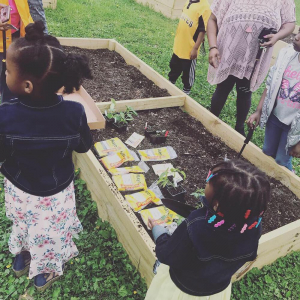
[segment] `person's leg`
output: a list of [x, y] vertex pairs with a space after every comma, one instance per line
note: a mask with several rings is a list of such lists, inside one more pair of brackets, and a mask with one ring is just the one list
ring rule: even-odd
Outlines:
[[284, 166], [290, 170], [292, 171], [293, 170], [292, 165], [292, 156], [290, 156], [286, 150], [287, 139], [290, 126], [287, 125], [282, 123], [282, 131], [279, 144], [278, 147], [275, 160], [279, 165]]
[[182, 60], [183, 68], [182, 82], [184, 86], [183, 89], [184, 92], [188, 95], [189, 95], [191, 89], [194, 83], [195, 77], [195, 71], [197, 60], [198, 59], [190, 60], [184, 59], [186, 60]]
[[211, 112], [218, 117], [219, 116], [224, 105], [227, 99], [229, 94], [232, 90], [236, 81], [236, 77], [232, 76], [229, 76], [226, 80], [219, 84], [218, 84], [216, 89], [212, 97], [211, 102]]
[[46, 19], [42, 0], [28, 0], [28, 3], [30, 11], [31, 16], [34, 21], [42, 20], [44, 24], [45, 28], [44, 33], [48, 35], [48, 31]]
[[242, 78], [244, 79], [237, 79], [236, 85], [237, 95], [237, 111], [236, 128], [235, 126], [236, 131], [240, 133], [245, 136], [244, 125], [246, 119], [250, 109], [251, 105], [251, 99], [252, 93], [250, 90], [250, 81], [246, 78]]
[[276, 154], [279, 146], [282, 133], [282, 130], [280, 126], [279, 121], [272, 113], [268, 120], [266, 125], [264, 143], [263, 148], [263, 152], [267, 155], [273, 157], [274, 159], [276, 158]]
[[168, 75], [169, 77], [169, 81], [174, 84], [175, 84], [178, 78], [182, 72], [182, 64], [181, 60], [177, 55], [173, 53], [172, 58], [171, 58], [169, 66], [170, 66], [170, 71]]

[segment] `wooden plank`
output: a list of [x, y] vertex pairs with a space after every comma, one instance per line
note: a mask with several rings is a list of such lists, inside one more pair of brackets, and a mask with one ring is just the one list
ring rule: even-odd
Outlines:
[[[185, 101], [185, 96], [171, 96], [169, 97], [152, 98], [142, 99], [126, 100], [120, 101], [116, 101], [116, 111], [124, 111], [126, 108], [126, 106], [130, 106], [136, 110], [138, 111], [141, 110], [145, 110], [159, 108], [172, 107], [176, 107], [183, 106]], [[108, 109], [109, 109], [111, 102], [99, 102], [101, 103], [97, 103], [97, 106], [102, 113], [106, 112], [104, 111]]]
[[185, 95], [183, 92], [156, 71], [141, 60], [120, 44], [116, 41], [115, 50], [117, 52], [123, 57], [127, 64], [135, 66], [139, 71], [161, 88], [166, 89], [169, 93], [170, 95], [174, 96], [179, 95], [177, 96]]
[[[87, 49], [109, 49], [109, 47], [110, 43], [114, 43], [114, 40], [106, 39], [100, 39], [80, 38], [69, 38], [61, 37], [59, 38], [58, 38], [60, 42], [63, 46], [72, 46]], [[113, 50], [115, 49], [110, 49]]]
[[46, 8], [56, 9], [57, 4], [57, 0], [44, 0], [42, 1], [43, 3], [43, 7]]
[[300, 250], [300, 220], [294, 222], [284, 226], [278, 229], [263, 235], [259, 241], [258, 256], [254, 261], [246, 263], [240, 270], [238, 270], [234, 276], [233, 281], [238, 280], [242, 278], [248, 271], [255, 267], [260, 268], [264, 266], [272, 263], [280, 257], [282, 257], [286, 255], [292, 251], [296, 251]]
[[[187, 95], [184, 107], [185, 111], [200, 121], [206, 128], [209, 131], [214, 135], [218, 137], [227, 145], [232, 149], [239, 152], [242, 147], [245, 138], [202, 106]], [[296, 195], [300, 198], [300, 178], [284, 167], [278, 165], [274, 159], [264, 154], [257, 146], [250, 142], [246, 147], [242, 156], [255, 165], [260, 169], [270, 176], [280, 181], [292, 191]]]
[[82, 86], [81, 86], [79, 90], [71, 94], [64, 94], [63, 96], [65, 100], [69, 100], [74, 101], [80, 103], [84, 106], [87, 118], [88, 124], [91, 130], [96, 129], [101, 129], [105, 128], [105, 120], [103, 116], [97, 107], [94, 101], [91, 97]]
[[74, 162], [76, 167], [81, 169], [81, 178], [86, 181], [88, 190], [90, 190], [93, 200], [97, 203], [99, 216], [110, 223], [116, 231], [119, 240], [123, 245], [131, 260], [135, 266], [146, 280], [147, 284], [149, 285], [153, 276], [153, 265], [155, 261], [154, 250], [155, 244], [150, 238], [148, 234], [138, 220], [124, 198], [120, 193], [106, 172], [91, 151], [87, 153], [83, 154], [74, 153]]

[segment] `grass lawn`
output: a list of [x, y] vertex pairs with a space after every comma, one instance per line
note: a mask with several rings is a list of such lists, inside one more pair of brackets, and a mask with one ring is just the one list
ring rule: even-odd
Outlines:
[[[115, 232], [107, 222], [102, 223], [98, 217], [96, 208], [90, 197], [89, 192], [85, 189], [84, 182], [77, 177], [75, 182], [76, 186], [77, 210], [84, 229], [76, 243], [79, 249], [80, 255], [68, 263], [65, 275], [43, 294], [36, 293], [31, 281], [24, 277], [16, 279], [11, 269], [12, 257], [8, 250], [7, 242], [10, 230], [11, 223], [5, 216], [3, 186], [0, 179], [0, 260], [2, 267], [0, 278], [0, 300], [9, 299], [16, 299], [26, 291], [36, 299], [48, 300], [53, 299], [74, 300], [89, 299], [114, 300], [118, 299], [135, 300], [143, 300], [146, 292], [146, 285], [130, 262], [127, 255], [122, 246], [117, 240]], [[170, 20], [146, 7], [139, 5], [133, 0], [58, 0], [57, 10], [46, 10], [48, 24], [51, 34], [58, 36], [75, 37], [114, 38], [160, 73], [166, 77], [169, 70], [168, 64], [172, 53], [173, 40], [177, 22]], [[259, 271], [255, 269], [250, 272], [240, 281], [233, 285], [233, 299], [239, 300], [243, 299], [299, 299], [300, 265], [300, 253], [294, 253]], [[197, 69], [197, 76], [191, 97], [209, 109], [210, 99], [215, 87], [209, 86], [206, 81], [207, 65], [207, 57], [199, 57]], [[221, 116], [223, 120], [232, 125], [235, 118], [235, 93], [233, 92]], [[263, 139], [263, 132], [261, 131], [255, 135], [255, 143], [261, 146]], [[262, 89], [254, 95], [253, 110], [259, 100]]]

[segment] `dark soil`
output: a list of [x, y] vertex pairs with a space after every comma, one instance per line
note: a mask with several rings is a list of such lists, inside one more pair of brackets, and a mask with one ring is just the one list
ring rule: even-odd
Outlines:
[[83, 86], [95, 101], [96, 102], [101, 102], [110, 101], [112, 97], [116, 100], [124, 100], [161, 97], [170, 96], [167, 90], [159, 88], [136, 68], [127, 64], [121, 55], [116, 52], [105, 49], [89, 50], [91, 49], [82, 49], [75, 47], [65, 47], [65, 50], [75, 54], [86, 55], [89, 59], [94, 79], [92, 80], [84, 80]]
[[[219, 139], [215, 137], [206, 130], [201, 123], [178, 108], [167, 108], [155, 110], [139, 112], [135, 120], [131, 122], [126, 133], [120, 134], [110, 127], [102, 131], [98, 130], [92, 132], [93, 136], [95, 142], [104, 140], [115, 137], [119, 137], [124, 142], [134, 132], [144, 135], [144, 131], [145, 123], [154, 124], [159, 128], [169, 130], [169, 135], [166, 143], [161, 145], [152, 145], [146, 137], [136, 150], [143, 149], [156, 148], [164, 146], [173, 146], [179, 158], [162, 162], [147, 162], [149, 167], [154, 164], [171, 162], [175, 168], [180, 168], [186, 172], [187, 178], [183, 185], [187, 191], [186, 200], [188, 204], [197, 205], [197, 199], [190, 195], [198, 188], [204, 188], [207, 174], [210, 167], [224, 159], [225, 155], [229, 158], [235, 158], [238, 154], [228, 147]], [[300, 201], [290, 190], [278, 181], [270, 178], [272, 189], [272, 195], [268, 210], [264, 216], [263, 233], [271, 231], [298, 219], [300, 215]], [[151, 168], [145, 176], [148, 187], [158, 178]], [[136, 164], [138, 163], [126, 163], [122, 167]]]

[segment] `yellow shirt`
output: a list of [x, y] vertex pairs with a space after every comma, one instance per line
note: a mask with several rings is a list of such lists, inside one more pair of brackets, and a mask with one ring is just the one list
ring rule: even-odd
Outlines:
[[184, 59], [190, 59], [190, 55], [191, 51], [194, 46], [200, 32], [205, 32], [207, 27], [208, 20], [211, 14], [210, 6], [207, 0], [193, 1], [189, 0], [184, 6], [179, 22], [176, 33], [174, 42], [174, 46], [173, 51], [179, 58]]
[[[33, 21], [29, 11], [29, 8], [27, 0], [15, 0], [15, 2], [18, 12], [19, 13], [21, 22], [20, 27], [20, 35], [21, 37], [25, 35], [25, 28], [29, 23], [33, 23]], [[11, 30], [7, 30], [6, 33], [7, 45], [7, 49], [11, 43]], [[2, 32], [0, 32], [0, 52], [3, 52], [3, 41]], [[9, 5], [9, 1], [7, 0], [0, 0], [0, 3], [5, 5]], [[7, 22], [10, 23], [10, 22], [11, 21]]]

